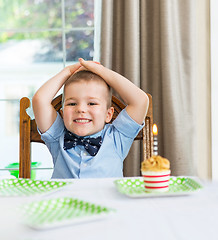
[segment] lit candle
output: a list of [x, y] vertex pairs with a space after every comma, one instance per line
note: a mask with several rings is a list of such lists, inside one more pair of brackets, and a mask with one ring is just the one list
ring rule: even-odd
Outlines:
[[153, 141], [154, 139], [153, 144], [153, 155], [158, 155], [158, 136], [157, 138], [158, 133], [158, 129], [156, 124], [153, 124]]

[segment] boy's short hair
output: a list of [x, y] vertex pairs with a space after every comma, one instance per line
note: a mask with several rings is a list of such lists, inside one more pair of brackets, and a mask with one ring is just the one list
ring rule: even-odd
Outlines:
[[62, 107], [63, 109], [65, 98], [65, 87], [66, 87], [72, 83], [74, 82], [87, 81], [93, 81], [91, 80], [102, 82], [107, 86], [108, 91], [107, 108], [110, 108], [111, 106], [112, 94], [112, 90], [110, 86], [105, 82], [105, 80], [98, 75], [90, 71], [84, 70], [80, 70], [82, 71], [77, 72], [69, 77], [69, 79], [65, 82], [62, 97]]

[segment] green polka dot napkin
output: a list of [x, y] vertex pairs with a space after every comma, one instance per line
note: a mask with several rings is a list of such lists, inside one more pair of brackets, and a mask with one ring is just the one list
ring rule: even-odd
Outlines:
[[91, 203], [77, 199], [75, 199], [68, 197], [62, 197], [60, 198], [52, 199], [32, 202], [32, 203], [24, 205], [21, 209], [23, 217], [25, 215], [24, 223], [33, 228], [38, 229], [42, 229], [49, 228], [77, 223], [85, 222], [87, 221], [96, 220], [106, 216], [116, 211], [103, 206], [102, 206]]
[[29, 196], [41, 194], [49, 193], [57, 190], [69, 184], [71, 184], [71, 182], [56, 181], [43, 181], [39, 180], [23, 179], [2, 179], [4, 180], [0, 180], [0, 196], [10, 197], [25, 196]]

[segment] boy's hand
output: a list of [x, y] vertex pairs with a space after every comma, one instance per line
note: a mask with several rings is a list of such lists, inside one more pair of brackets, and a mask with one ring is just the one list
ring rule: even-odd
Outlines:
[[100, 62], [94, 61], [89, 61], [91, 60], [86, 61], [82, 58], [80, 58], [78, 59], [80, 63], [84, 63], [84, 62], [88, 63], [86, 62], [91, 63], [95, 63], [101, 65]]
[[83, 63], [87, 64], [88, 62], [88, 64], [93, 63], [101, 65], [99, 64], [101, 63], [94, 61], [85, 61], [81, 58], [79, 58], [79, 59], [81, 65], [80, 68], [75, 71], [75, 73], [83, 70], [89, 71], [89, 69], [85, 67], [85, 66], [81, 64], [82, 63], [85, 64]]
[[[90, 61], [90, 60], [87, 61], [81, 58], [79, 58], [79, 63], [80, 63], [82, 67], [81, 66], [81, 70], [86, 70], [91, 71], [95, 73], [100, 76], [101, 76], [101, 74], [103, 69], [101, 68], [104, 68], [107, 72], [107, 69], [102, 66], [104, 65], [102, 65], [98, 62], [94, 61]], [[103, 79], [105, 80], [104, 77]], [[79, 70], [80, 72], [80, 69]]]
[[80, 63], [79, 62], [73, 65], [67, 66], [66, 69], [69, 70], [70, 75], [74, 74], [74, 73], [80, 69], [82, 67]]

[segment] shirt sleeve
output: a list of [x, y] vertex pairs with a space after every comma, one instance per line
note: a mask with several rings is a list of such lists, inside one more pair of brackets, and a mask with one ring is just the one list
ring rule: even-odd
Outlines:
[[45, 133], [40, 133], [40, 132], [38, 129], [40, 136], [41, 134], [41, 139], [46, 143], [59, 141], [59, 139], [62, 134], [64, 130], [64, 125], [63, 120], [57, 111], [57, 116], [54, 123], [52, 125]]
[[127, 137], [132, 138], [134, 139], [142, 128], [143, 128], [145, 124], [143, 121], [143, 124], [139, 124], [130, 117], [127, 112], [126, 109], [123, 109], [117, 117], [112, 124], [113, 124], [116, 129], [121, 133]]
[[112, 137], [113, 136], [114, 147], [115, 147], [117, 154], [121, 157], [119, 158], [123, 160], [125, 159], [134, 140], [134, 139], [142, 128], [144, 127], [144, 121], [143, 124], [139, 124], [130, 117], [127, 112], [124, 108], [113, 122], [112, 124], [113, 134], [109, 135]]

